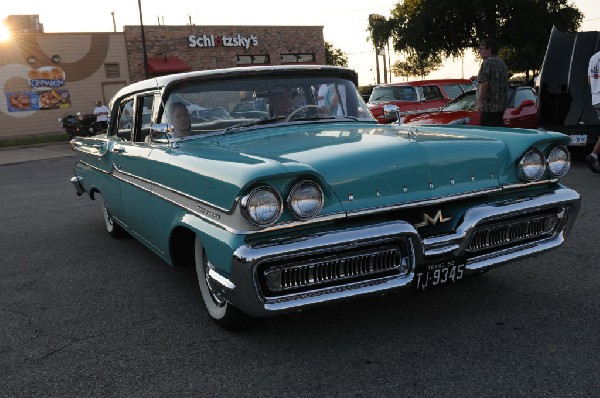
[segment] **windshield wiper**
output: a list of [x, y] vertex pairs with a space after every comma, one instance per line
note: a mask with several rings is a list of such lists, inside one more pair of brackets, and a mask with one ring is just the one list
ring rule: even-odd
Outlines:
[[275, 117], [265, 117], [244, 122], [230, 126], [226, 128], [221, 131], [220, 135], [228, 134], [237, 130], [249, 127], [266, 124], [281, 120], [285, 118], [284, 116], [279, 116]]

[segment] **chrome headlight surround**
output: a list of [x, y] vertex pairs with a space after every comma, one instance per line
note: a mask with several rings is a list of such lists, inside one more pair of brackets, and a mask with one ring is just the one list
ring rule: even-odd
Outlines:
[[303, 220], [311, 218], [317, 215], [321, 210], [324, 203], [324, 197], [323, 192], [319, 184], [309, 180], [303, 180], [295, 185], [290, 192], [287, 199], [287, 205], [294, 216], [299, 219]]
[[533, 148], [528, 151], [521, 159], [518, 166], [520, 179], [526, 182], [531, 182], [539, 180], [544, 174], [546, 169], [546, 164], [544, 156], [542, 152], [537, 149]]
[[547, 168], [548, 172], [551, 177], [558, 178], [563, 176], [567, 173], [570, 168], [571, 160], [570, 153], [565, 146], [560, 145], [553, 148], [548, 155], [547, 160]]
[[277, 222], [281, 215], [283, 210], [283, 203], [280, 195], [275, 189], [268, 186], [261, 186], [254, 189], [240, 200], [241, 210], [245, 218], [255, 225], [261, 227], [267, 227]]

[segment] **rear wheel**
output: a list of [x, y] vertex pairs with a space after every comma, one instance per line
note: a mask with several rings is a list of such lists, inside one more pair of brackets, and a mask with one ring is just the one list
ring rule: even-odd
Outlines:
[[244, 313], [227, 301], [219, 293], [208, 276], [209, 269], [212, 266], [208, 260], [201, 243], [197, 237], [195, 243], [195, 263], [199, 286], [205, 306], [212, 320], [218, 325], [225, 330], [234, 331], [246, 328], [252, 324], [255, 319]]
[[112, 237], [117, 238], [122, 238], [127, 236], [127, 232], [120, 226], [115, 222], [113, 217], [108, 208], [105, 201], [103, 199], [103, 215], [107, 231]]

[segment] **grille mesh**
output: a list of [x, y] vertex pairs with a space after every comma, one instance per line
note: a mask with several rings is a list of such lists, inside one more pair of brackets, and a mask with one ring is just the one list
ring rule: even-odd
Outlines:
[[268, 268], [264, 273], [267, 290], [273, 293], [279, 293], [291, 291], [305, 290], [312, 287], [337, 284], [339, 282], [368, 279], [392, 271], [408, 272], [408, 259], [399, 247], [388, 247], [369, 251], [326, 258], [319, 261], [312, 261], [300, 264], [281, 265]]
[[535, 239], [549, 234], [553, 231], [557, 221], [557, 216], [539, 216], [541, 217], [532, 218], [525, 220], [516, 220], [513, 222], [505, 222], [501, 224], [481, 227], [476, 230], [470, 242], [468, 250], [474, 252], [498, 248], [516, 243]]

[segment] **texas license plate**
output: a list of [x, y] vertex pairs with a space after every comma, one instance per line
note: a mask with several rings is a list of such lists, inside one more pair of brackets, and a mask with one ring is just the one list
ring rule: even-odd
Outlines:
[[585, 134], [581, 135], [570, 135], [570, 141], [569, 145], [572, 146], [585, 146], [587, 142], [587, 136], [588, 135]]
[[416, 272], [413, 283], [416, 290], [425, 290], [434, 287], [457, 282], [463, 278], [464, 276], [465, 263], [457, 261], [448, 261], [424, 266], [422, 270]]

